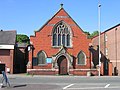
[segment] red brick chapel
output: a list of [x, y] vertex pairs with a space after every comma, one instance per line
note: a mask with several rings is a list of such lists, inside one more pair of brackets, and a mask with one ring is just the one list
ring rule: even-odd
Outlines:
[[31, 44], [28, 48], [29, 50], [29, 59], [27, 67], [27, 72], [30, 74], [49, 75], [79, 75], [84, 76], [88, 74], [88, 72], [92, 72], [95, 73], [98, 71], [95, 69], [91, 69], [91, 57], [89, 49], [89, 46], [91, 42], [91, 39], [88, 39], [86, 34], [84, 32], [78, 25], [64, 9], [63, 6], [63, 4], [61, 4], [61, 7], [57, 13], [50, 19], [37, 31], [35, 31], [35, 35], [34, 36], [30, 36], [30, 40]]

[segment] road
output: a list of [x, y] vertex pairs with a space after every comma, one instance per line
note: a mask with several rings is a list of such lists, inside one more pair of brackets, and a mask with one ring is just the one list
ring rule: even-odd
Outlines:
[[[11, 86], [7, 88], [5, 87], [0, 89], [1, 90], [22, 90], [20, 89], [25, 90], [120, 90], [120, 77], [116, 76], [117, 77], [113, 76], [114, 77], [103, 76], [99, 77], [95, 76], [88, 77], [84, 76], [35, 76], [37, 75], [32, 76], [28, 75], [30, 76], [24, 75], [8, 75], [8, 78], [10, 82]], [[3, 77], [1, 76], [0, 76], [1, 79]]]

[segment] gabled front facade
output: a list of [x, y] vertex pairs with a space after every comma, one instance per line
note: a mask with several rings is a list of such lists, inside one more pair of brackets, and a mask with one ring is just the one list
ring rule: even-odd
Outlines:
[[87, 36], [82, 30], [76, 23], [68, 14], [64, 9], [65, 8], [61, 7], [60, 10], [37, 31], [35, 31], [35, 35], [34, 36], [30, 36], [30, 41], [31, 43], [30, 48], [32, 48], [29, 52], [29, 59], [27, 67], [27, 72], [31, 74], [46, 74], [44, 75], [53, 74], [51, 75], [59, 74], [63, 74], [82, 75], [87, 75], [87, 72], [90, 72], [97, 73], [96, 69], [91, 69], [91, 59], [89, 49], [89, 45], [91, 41], [91, 40], [87, 38]]

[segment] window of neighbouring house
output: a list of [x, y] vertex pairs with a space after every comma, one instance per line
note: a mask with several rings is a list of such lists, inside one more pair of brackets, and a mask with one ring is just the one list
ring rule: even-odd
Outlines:
[[0, 52], [0, 56], [10, 56], [10, 50], [5, 49], [1, 49]]
[[38, 60], [37, 58], [38, 62], [38, 65], [45, 64], [46, 64], [46, 55], [44, 51], [39, 51], [41, 52], [38, 52], [37, 56]]
[[105, 40], [107, 43], [108, 39], [107, 34], [105, 32]]
[[105, 48], [105, 53], [107, 57], [108, 54], [108, 48]]
[[84, 65], [86, 64], [86, 56], [84, 52], [82, 51], [81, 50], [78, 54], [77, 59], [78, 57], [78, 61], [77, 64]]
[[71, 40], [72, 36], [71, 29], [70, 28], [65, 22], [61, 21], [60, 22], [56, 24], [53, 30], [52, 35], [52, 46], [57, 47], [61, 46], [62, 45], [66, 47], [71, 47], [72, 45], [71, 41], [72, 39]]

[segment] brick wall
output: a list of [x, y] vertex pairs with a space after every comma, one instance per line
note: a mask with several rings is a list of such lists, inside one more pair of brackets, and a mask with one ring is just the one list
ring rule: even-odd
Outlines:
[[14, 50], [4, 50], [6, 49], [2, 50], [1, 48], [0, 53], [0, 63], [5, 64], [6, 67], [5, 68], [7, 72], [7, 68], [10, 68], [10, 73], [13, 73], [13, 66], [14, 54]]

